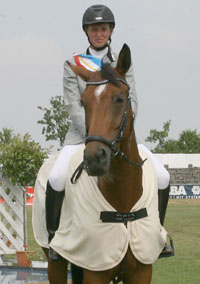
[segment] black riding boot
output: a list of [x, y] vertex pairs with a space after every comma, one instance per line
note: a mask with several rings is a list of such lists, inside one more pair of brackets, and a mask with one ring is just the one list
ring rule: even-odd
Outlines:
[[[162, 190], [158, 189], [158, 202], [159, 216], [161, 225], [163, 226], [164, 224], [165, 217], [168, 203], [170, 188], [170, 183], [169, 186], [165, 189]], [[170, 238], [170, 245], [169, 247], [166, 243], [165, 245], [162, 252], [161, 251], [160, 258], [165, 257], [173, 256], [174, 254], [173, 242]]]
[[168, 203], [170, 188], [170, 184], [167, 188], [162, 190], [158, 189], [158, 202], [159, 216], [161, 225], [163, 226], [164, 224], [165, 217]]
[[[46, 225], [49, 236], [48, 240], [49, 242], [50, 243], [55, 234], [56, 230], [58, 229], [60, 218], [61, 208], [64, 196], [64, 190], [62, 191], [56, 191], [53, 189], [48, 180], [47, 184], [46, 195], [45, 205], [46, 213]], [[55, 252], [54, 252], [52, 248], [51, 247], [49, 250], [49, 256], [51, 260], [58, 260], [62, 258]]]

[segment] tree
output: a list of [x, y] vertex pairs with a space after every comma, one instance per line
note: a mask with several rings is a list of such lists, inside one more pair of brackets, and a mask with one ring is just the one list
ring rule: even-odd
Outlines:
[[37, 174], [43, 162], [47, 157], [47, 150], [42, 149], [39, 143], [35, 142], [27, 132], [22, 138], [20, 134], [13, 134], [13, 130], [4, 128], [2, 132], [0, 132], [0, 157], [1, 171], [3, 176], [9, 178], [11, 182], [15, 185], [20, 185], [25, 187], [27, 185], [34, 185]]
[[168, 137], [171, 121], [171, 120], [168, 121], [163, 123], [163, 129], [162, 131], [158, 131], [155, 129], [150, 130], [150, 134], [145, 140], [146, 142], [157, 143], [157, 145], [153, 151], [156, 153], [160, 152], [163, 149]]
[[39, 109], [44, 112], [43, 119], [38, 121], [39, 124], [45, 125], [42, 129], [42, 134], [45, 134], [46, 138], [46, 141], [53, 140], [59, 141], [61, 147], [63, 145], [65, 138], [67, 132], [69, 128], [70, 122], [67, 111], [66, 110], [64, 102], [61, 96], [54, 96], [56, 97], [51, 97], [50, 102], [51, 106], [50, 109], [49, 109], [45, 107], [38, 106], [38, 110]]
[[182, 131], [177, 140], [168, 138], [170, 128], [171, 120], [168, 121], [164, 123], [163, 124], [163, 130], [161, 131], [157, 131], [156, 129], [150, 130], [150, 134], [145, 140], [146, 142], [157, 143], [155, 147], [152, 151], [155, 153], [200, 153], [200, 134], [197, 133], [197, 130], [190, 130], [190, 129]]
[[12, 129], [4, 128], [3, 128], [1, 133], [0, 131], [0, 147], [2, 144], [6, 144], [10, 143], [13, 135], [13, 131]]
[[197, 133], [197, 130], [184, 130], [180, 135], [179, 139], [177, 145], [178, 143], [178, 145], [180, 152], [185, 153], [200, 153], [200, 134]]

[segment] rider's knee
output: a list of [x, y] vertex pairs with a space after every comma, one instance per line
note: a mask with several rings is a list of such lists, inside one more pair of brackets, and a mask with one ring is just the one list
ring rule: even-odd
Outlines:
[[58, 176], [58, 175], [51, 174], [49, 178], [49, 181], [52, 188], [56, 191], [63, 191], [65, 187], [66, 176], [64, 174], [63, 176], [61, 175]]
[[169, 173], [164, 167], [164, 165], [162, 171], [159, 171], [158, 180], [158, 187], [161, 191], [162, 190], [166, 189], [169, 185], [170, 181], [170, 177]]

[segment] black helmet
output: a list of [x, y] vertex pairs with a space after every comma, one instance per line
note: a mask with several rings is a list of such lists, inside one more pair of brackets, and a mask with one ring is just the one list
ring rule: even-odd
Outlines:
[[113, 25], [113, 29], [115, 26], [115, 21], [114, 16], [112, 12], [107, 6], [103, 5], [92, 5], [86, 10], [83, 16], [82, 23], [83, 30], [85, 30], [85, 28], [87, 25], [101, 23], [109, 23]]

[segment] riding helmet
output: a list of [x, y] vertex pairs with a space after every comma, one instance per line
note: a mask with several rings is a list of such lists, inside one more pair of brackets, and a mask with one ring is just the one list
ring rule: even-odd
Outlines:
[[103, 5], [92, 5], [86, 10], [83, 16], [82, 23], [83, 30], [85, 31], [86, 26], [91, 24], [104, 23], [108, 23], [112, 24], [113, 28], [115, 27], [115, 21], [114, 16], [112, 12], [107, 6]]

